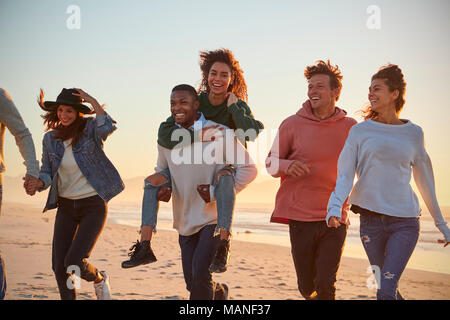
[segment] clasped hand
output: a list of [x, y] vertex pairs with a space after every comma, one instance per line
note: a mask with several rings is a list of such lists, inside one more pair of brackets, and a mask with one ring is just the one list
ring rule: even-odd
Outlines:
[[43, 187], [43, 182], [39, 179], [31, 175], [27, 174], [23, 178], [24, 182], [24, 186], [23, 184], [25, 190], [28, 195], [33, 196], [39, 188]]

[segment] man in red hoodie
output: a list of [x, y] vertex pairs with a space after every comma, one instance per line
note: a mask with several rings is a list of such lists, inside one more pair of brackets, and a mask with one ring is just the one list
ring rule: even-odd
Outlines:
[[326, 222], [328, 200], [334, 189], [337, 176], [337, 162], [349, 131], [356, 122], [353, 118], [347, 117], [345, 111], [335, 106], [340, 94], [342, 77], [338, 66], [332, 66], [329, 61], [319, 61], [314, 65], [306, 67], [304, 74], [308, 83], [308, 99], [298, 112], [284, 120], [280, 126], [272, 148], [266, 160], [267, 171], [274, 177], [281, 177], [281, 184], [276, 196], [275, 208], [270, 221], [289, 224], [291, 250], [297, 275], [299, 291], [305, 299], [335, 299], [335, 284], [348, 227], [347, 205], [343, 206], [342, 218], [336, 228], [328, 228]]

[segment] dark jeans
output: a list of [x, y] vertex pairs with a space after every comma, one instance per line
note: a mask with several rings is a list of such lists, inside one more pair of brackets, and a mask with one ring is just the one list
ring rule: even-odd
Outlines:
[[204, 226], [199, 232], [189, 236], [185, 236], [179, 235], [179, 242], [181, 250], [182, 263], [183, 271], [187, 289], [190, 293], [190, 300], [212, 300], [216, 294], [223, 294], [223, 292], [217, 292], [216, 288], [222, 290], [221, 286], [212, 281], [212, 276], [209, 270], [209, 267], [215, 255], [219, 242], [219, 236], [213, 236], [216, 224]]
[[360, 214], [360, 234], [363, 245], [375, 275], [378, 284], [377, 297], [378, 300], [403, 300], [403, 298], [398, 290], [398, 283], [403, 272], [414, 250], [418, 240], [420, 229], [419, 218], [402, 218], [379, 214]]
[[58, 208], [55, 220], [52, 254], [52, 267], [55, 274], [61, 298], [62, 300], [76, 299], [76, 288], [71, 289], [68, 285], [69, 278], [68, 269], [72, 270], [72, 266], [77, 266], [80, 271], [79, 277], [87, 281], [93, 281], [97, 278], [98, 270], [86, 260], [90, 255], [100, 234], [103, 229], [107, 214], [107, 203], [97, 195], [92, 197], [76, 200], [71, 200], [59, 197], [58, 202]]
[[291, 250], [297, 275], [298, 289], [305, 299], [335, 300], [335, 283], [345, 242], [347, 231], [347, 225], [342, 225], [338, 228], [328, 228], [325, 221], [310, 222], [306, 222], [290, 220], [289, 227], [291, 246]]
[[[6, 292], [7, 283], [6, 280], [6, 271], [3, 259], [2, 258], [0, 253], [0, 300], [2, 300], [5, 298]], [[0, 183], [0, 217], [1, 215], [2, 196], [3, 192], [3, 187]], [[0, 180], [1, 182], [1, 178], [0, 176]]]

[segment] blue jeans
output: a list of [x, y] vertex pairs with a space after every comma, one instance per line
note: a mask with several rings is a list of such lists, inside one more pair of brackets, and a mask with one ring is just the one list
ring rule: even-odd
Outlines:
[[212, 276], [209, 270], [209, 267], [216, 253], [219, 243], [219, 236], [213, 236], [216, 225], [207, 225], [198, 232], [189, 236], [185, 236], [179, 235], [179, 244], [181, 249], [182, 267], [187, 289], [190, 293], [190, 300], [212, 300], [214, 297], [213, 292], [217, 291], [216, 288], [221, 287], [212, 281]]
[[[0, 253], [0, 300], [2, 300], [5, 298], [6, 292], [7, 283], [6, 280], [6, 272], [4, 262]], [[3, 187], [0, 183], [0, 216], [1, 214], [1, 209], [2, 199]]]
[[156, 228], [157, 216], [159, 209], [159, 202], [157, 199], [157, 194], [160, 188], [166, 186], [172, 187], [171, 178], [169, 169], [165, 169], [165, 170], [158, 172], [167, 178], [167, 182], [159, 186], [155, 186], [146, 180], [144, 180], [144, 192], [142, 205], [142, 209], [141, 226], [152, 226], [156, 233]]
[[403, 300], [403, 298], [398, 290], [398, 284], [401, 276], [414, 250], [418, 240], [420, 229], [420, 225], [419, 218], [402, 218], [379, 214], [360, 214], [360, 234], [363, 245], [378, 283], [377, 300]]
[[[218, 216], [218, 223], [214, 234], [217, 234], [220, 228], [222, 228], [231, 232], [231, 226], [234, 212], [235, 200], [236, 196], [235, 189], [235, 169], [230, 166], [226, 166], [222, 169], [233, 173], [230, 175], [220, 175], [219, 180], [214, 189], [214, 194], [216, 201]], [[157, 215], [159, 208], [159, 202], [157, 199], [157, 194], [160, 188], [164, 186], [172, 187], [171, 178], [169, 169], [166, 169], [158, 173], [165, 175], [167, 182], [156, 187], [146, 180], [144, 180], [144, 193], [142, 207], [142, 211], [141, 226], [152, 226], [156, 232]], [[192, 186], [195, 188], [198, 186]]]

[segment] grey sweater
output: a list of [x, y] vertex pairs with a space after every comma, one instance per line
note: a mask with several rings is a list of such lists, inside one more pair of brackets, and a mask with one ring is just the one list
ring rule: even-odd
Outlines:
[[[181, 235], [186, 236], [194, 234], [207, 225], [217, 223], [217, 209], [215, 200], [206, 204], [197, 191], [197, 185], [204, 184], [214, 184], [215, 174], [227, 164], [231, 164], [236, 168], [235, 187], [237, 193], [244, 189], [248, 184], [256, 178], [257, 172], [256, 166], [247, 151], [234, 135], [234, 131], [224, 126], [226, 133], [223, 138], [212, 142], [201, 142], [197, 141], [182, 148], [168, 149], [158, 145], [158, 156], [156, 172], [169, 168], [171, 175], [172, 185], [173, 226]], [[195, 129], [199, 130], [198, 126], [206, 127], [216, 125], [214, 121], [206, 121], [203, 116], [194, 124]]]
[[5, 172], [4, 149], [4, 141], [5, 129], [7, 128], [15, 138], [17, 145], [22, 156], [25, 161], [24, 164], [26, 167], [26, 173], [35, 177], [38, 177], [39, 167], [39, 163], [36, 158], [35, 147], [33, 142], [31, 133], [25, 125], [20, 114], [7, 91], [0, 87], [0, 184], [3, 184], [2, 172]]

